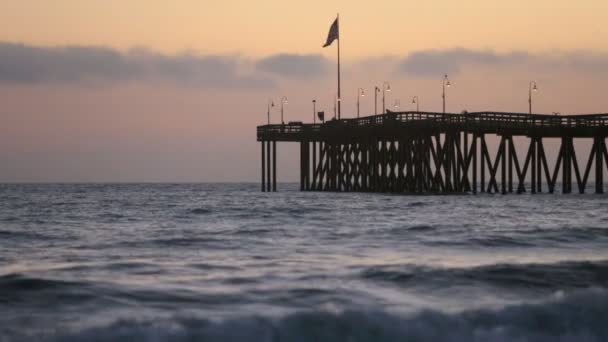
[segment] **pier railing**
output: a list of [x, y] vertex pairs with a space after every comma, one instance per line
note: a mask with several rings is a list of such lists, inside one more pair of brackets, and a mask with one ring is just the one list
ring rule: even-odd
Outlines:
[[546, 128], [589, 128], [608, 127], [608, 114], [592, 114], [570, 115], [546, 114], [533, 114], [498, 112], [475, 112], [459, 114], [427, 112], [390, 112], [382, 115], [336, 120], [331, 120], [323, 124], [310, 124], [296, 123], [263, 125], [257, 128], [258, 138], [268, 135], [277, 134], [285, 136], [319, 132], [325, 127], [335, 127], [339, 126], [350, 127], [367, 127], [380, 126], [395, 123], [427, 123], [431, 125], [443, 125], [465, 126], [475, 128], [535, 130]]

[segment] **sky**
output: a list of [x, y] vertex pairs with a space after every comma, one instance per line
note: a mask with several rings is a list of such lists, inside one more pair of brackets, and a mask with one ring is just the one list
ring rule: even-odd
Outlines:
[[[286, 96], [285, 121], [312, 121], [312, 98], [317, 100], [317, 108], [331, 113], [336, 89], [336, 48], [321, 48], [336, 13], [340, 13], [343, 118], [355, 116], [356, 93], [359, 86], [372, 95], [374, 86], [389, 81], [393, 90], [387, 97], [389, 107], [399, 98], [402, 110], [414, 110], [411, 98], [418, 95], [422, 111], [441, 111], [441, 78], [447, 73], [453, 85], [446, 95], [448, 112], [489, 110], [527, 112], [528, 83], [535, 79], [540, 91], [534, 94], [534, 111], [544, 113], [608, 113], [608, 2], [604, 0], [550, 1], [431, 0], [427, 1], [390, 0], [371, 2], [309, 0], [295, 3], [287, 1], [131, 0], [3, 0], [0, 12], [0, 182], [224, 182], [259, 181], [259, 144], [255, 140], [255, 126], [265, 123], [268, 100]], [[298, 180], [298, 147], [294, 144], [279, 144], [279, 181]], [[361, 103], [362, 114], [373, 113], [373, 96], [366, 96]], [[281, 119], [278, 107], [271, 114], [273, 123]]]

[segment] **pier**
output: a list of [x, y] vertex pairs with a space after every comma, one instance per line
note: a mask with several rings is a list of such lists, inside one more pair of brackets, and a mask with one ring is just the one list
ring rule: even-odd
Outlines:
[[[389, 112], [385, 114], [360, 118], [333, 120], [320, 124], [291, 123], [257, 126], [257, 141], [261, 142], [261, 191], [276, 191], [277, 158], [276, 154], [277, 142], [295, 142], [300, 144], [300, 190], [305, 191], [383, 192], [398, 193], [529, 193], [555, 192], [557, 183], [561, 183], [561, 193], [586, 193], [589, 183], [593, 183], [594, 193], [604, 193], [603, 175], [608, 163], [608, 154], [605, 141], [608, 134], [608, 114], [556, 115], [491, 112], [479, 112], [458, 114], [423, 112]], [[548, 138], [559, 139], [560, 147], [554, 163], [549, 163], [543, 142]], [[592, 144], [589, 154], [577, 155], [574, 143], [585, 140]], [[494, 135], [499, 142], [497, 148], [491, 151], [487, 139]], [[526, 140], [525, 148], [513, 142], [518, 136]]]

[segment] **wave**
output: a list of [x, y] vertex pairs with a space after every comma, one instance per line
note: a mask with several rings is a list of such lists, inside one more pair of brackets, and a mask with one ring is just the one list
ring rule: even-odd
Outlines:
[[133, 240], [104, 245], [97, 245], [101, 248], [106, 248], [116, 246], [123, 248], [144, 248], [167, 247], [173, 247], [175, 248], [180, 247], [184, 248], [189, 247], [196, 247], [214, 249], [223, 249], [234, 248], [230, 241], [219, 237], [207, 236], [200, 236], [194, 237], [182, 236], [180, 237], [152, 238], [152, 239]]
[[433, 231], [437, 229], [436, 227], [429, 225], [414, 225], [412, 226], [406, 227], [406, 230], [411, 231], [417, 231], [422, 232], [429, 231]]
[[410, 208], [420, 207], [427, 206], [431, 205], [431, 203], [427, 202], [413, 201], [415, 202], [410, 202], [405, 204], [405, 207]]
[[58, 280], [52, 280], [40, 278], [25, 277], [19, 274], [10, 274], [6, 275], [0, 276], [0, 289], [4, 293], [15, 291], [35, 291], [63, 287], [69, 287], [73, 285], [77, 286], [81, 284]]
[[[29, 276], [16, 273], [0, 276], [0, 312], [17, 307], [40, 310], [46, 307], [59, 311], [66, 308], [88, 308], [87, 310], [95, 308], [122, 308], [130, 306], [139, 307], [146, 306], [171, 308], [187, 306], [195, 307], [200, 306], [235, 304], [243, 299], [241, 295], [230, 293], [211, 293], [203, 294], [189, 289], [177, 288], [152, 288], [141, 286], [133, 286], [89, 280], [80, 281], [49, 279]], [[0, 333], [3, 327], [0, 314]], [[4, 341], [0, 335], [0, 341]]]
[[390, 266], [377, 266], [368, 268], [361, 272], [361, 277], [369, 280], [393, 283], [403, 287], [421, 287], [426, 288], [463, 285], [476, 285], [480, 284], [506, 288], [543, 289], [566, 289], [596, 287], [608, 287], [608, 260], [597, 261], [566, 262], [551, 264], [500, 264], [467, 268], [435, 268], [416, 265]]
[[211, 209], [207, 208], [195, 208], [189, 210], [189, 213], [197, 215], [207, 215], [212, 213], [213, 212]]
[[[36, 307], [41, 303], [54, 306], [75, 304], [79, 304], [85, 301], [92, 301], [97, 300], [102, 292], [100, 287], [96, 287], [86, 282], [68, 281], [30, 277], [19, 274], [9, 274], [0, 276], [0, 312], [4, 310], [10, 310], [18, 307], [22, 308], [32, 306]], [[0, 331], [2, 331], [2, 324], [0, 321]], [[0, 341], [4, 340], [0, 336]]]
[[591, 242], [596, 243], [608, 241], [608, 228], [592, 227], [559, 227], [557, 228], [545, 228], [523, 229], [507, 230], [496, 233], [488, 233], [478, 236], [461, 236], [451, 239], [440, 239], [425, 241], [424, 244], [431, 246], [469, 246], [473, 247], [506, 248], [526, 248], [547, 246], [549, 244], [555, 245], [566, 244], [586, 243]]
[[337, 313], [315, 311], [295, 313], [278, 318], [250, 316], [217, 321], [195, 316], [175, 316], [170, 318], [120, 319], [107, 325], [83, 328], [45, 329], [34, 333], [30, 330], [27, 335], [16, 328], [0, 329], [0, 341], [30, 340], [43, 341], [230, 341], [318, 341], [322, 342], [343, 341], [361, 342], [374, 341], [470, 341], [474, 342], [539, 341], [576, 341], [591, 342], [608, 340], [608, 326], [605, 321], [608, 316], [608, 292], [599, 289], [584, 291], [543, 303], [532, 305], [528, 304], [507, 307], [497, 310], [477, 310], [451, 314], [434, 311], [424, 311], [408, 316], [373, 310], [354, 310]]
[[489, 247], [533, 247], [537, 245], [537, 244], [529, 240], [514, 237], [510, 236], [498, 235], [491, 235], [483, 237], [477, 237], [468, 239], [467, 242], [471, 244], [476, 246]]
[[602, 227], [585, 226], [583, 227], [571, 227], [567, 227], [552, 229], [536, 229], [528, 231], [523, 231], [519, 233], [523, 235], [537, 236], [548, 241], [555, 242], [565, 242], [563, 243], [574, 242], [591, 241], [596, 242], [608, 239], [608, 228]]
[[15, 216], [6, 216], [8, 217], [3, 217], [0, 221], [7, 223], [19, 222], [20, 220], [20, 218]]
[[11, 240], [32, 240], [39, 241], [52, 240], [57, 239], [51, 236], [39, 233], [24, 230], [22, 231], [0, 230], [0, 239], [7, 241]]

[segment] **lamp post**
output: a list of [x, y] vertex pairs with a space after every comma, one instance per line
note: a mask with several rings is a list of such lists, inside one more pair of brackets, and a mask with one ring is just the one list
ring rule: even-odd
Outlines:
[[375, 86], [374, 95], [375, 96], [374, 103], [374, 114], [377, 115], [377, 96], [380, 91], [380, 88], [377, 86]]
[[530, 81], [529, 84], [529, 96], [528, 100], [529, 106], [529, 113], [531, 116], [532, 112], [532, 92], [535, 92], [539, 90], [535, 81]]
[[394, 108], [398, 110], [398, 108], [399, 108], [401, 104], [399, 99], [396, 99], [394, 103]]
[[316, 124], [316, 99], [314, 99], [312, 100], [313, 108], [313, 124]]
[[386, 113], [385, 102], [385, 91], [391, 92], [391, 88], [389, 82], [385, 82], [384, 81], [382, 90], [383, 100], [383, 114]]
[[412, 103], [415, 104], [416, 104], [416, 111], [419, 112], [419, 98], [418, 96], [414, 96], [412, 99]]
[[357, 118], [361, 117], [360, 116], [360, 97], [364, 97], [365, 95], [364, 90], [362, 88], [358, 88], [357, 93], [358, 91], [357, 98]]
[[271, 99], [269, 99], [268, 102], [267, 115], [268, 125], [270, 125], [270, 111], [274, 106], [274, 101]]
[[443, 110], [444, 115], [446, 110], [445, 99], [445, 88], [448, 87], [448, 89], [451, 85], [450, 80], [449, 82], [448, 76], [449, 75], [445, 74], [442, 82], [442, 86], [443, 92], [442, 91], [443, 109]]
[[338, 119], [337, 118], [337, 95], [334, 95], [334, 99], [333, 103], [334, 103], [333, 109], [334, 113], [334, 120]]
[[287, 104], [287, 98], [288, 97], [284, 96], [281, 99], [281, 121], [283, 125], [285, 124], [284, 119], [284, 105]]

